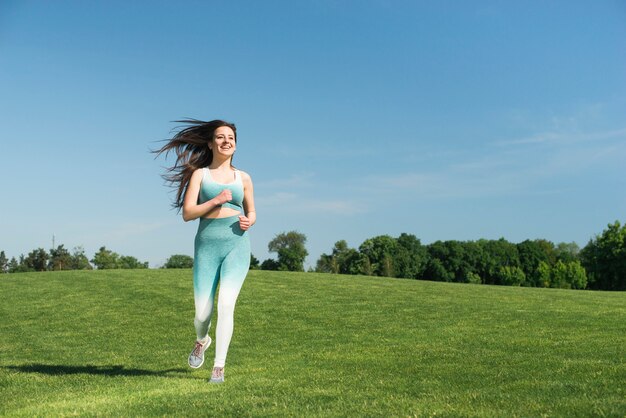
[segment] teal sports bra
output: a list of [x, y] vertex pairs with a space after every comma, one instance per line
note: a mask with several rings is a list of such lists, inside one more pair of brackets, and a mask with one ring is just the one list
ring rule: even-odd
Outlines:
[[199, 195], [198, 203], [201, 204], [219, 195], [223, 190], [228, 189], [232, 192], [232, 200], [221, 205], [221, 207], [235, 209], [233, 210], [243, 211], [243, 200], [244, 196], [243, 185], [240, 173], [238, 170], [234, 170], [235, 178], [233, 182], [226, 184], [216, 182], [212, 177], [209, 169], [205, 167], [203, 170], [203, 175]]

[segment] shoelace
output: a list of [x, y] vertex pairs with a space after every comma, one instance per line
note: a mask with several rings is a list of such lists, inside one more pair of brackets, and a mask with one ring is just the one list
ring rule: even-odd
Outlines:
[[212, 374], [212, 378], [219, 378], [223, 376], [223, 368], [214, 368]]
[[197, 341], [195, 347], [193, 351], [193, 355], [199, 358], [202, 353], [203, 344]]

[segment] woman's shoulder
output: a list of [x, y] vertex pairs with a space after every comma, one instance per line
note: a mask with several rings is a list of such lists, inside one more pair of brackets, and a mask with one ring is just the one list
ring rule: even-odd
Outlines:
[[198, 179], [202, 179], [204, 175], [204, 168], [198, 168], [194, 170], [192, 174], [191, 179], [195, 179], [196, 180]]
[[240, 174], [241, 177], [243, 181], [251, 181], [251, 176], [246, 172], [242, 170], [237, 169], [237, 170]]

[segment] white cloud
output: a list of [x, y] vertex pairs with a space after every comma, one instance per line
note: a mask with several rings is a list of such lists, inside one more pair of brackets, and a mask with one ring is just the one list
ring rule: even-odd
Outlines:
[[475, 170], [471, 173], [467, 170], [458, 170], [450, 169], [437, 172], [421, 173], [407, 173], [400, 175], [373, 178], [370, 182], [377, 188], [395, 196], [398, 200], [413, 198], [472, 198], [519, 193], [523, 186], [522, 180], [525, 175], [521, 172], [513, 171], [494, 173], [490, 173], [483, 170]]
[[[438, 169], [427, 171], [408, 172], [385, 176], [371, 176], [366, 183], [389, 194], [400, 196], [408, 195], [414, 198], [473, 198], [495, 196], [560, 194], [572, 190], [571, 178], [582, 175], [592, 167], [610, 168], [623, 166], [621, 162], [626, 156], [626, 128], [608, 131], [588, 132], [572, 134], [561, 132], [543, 132], [518, 140], [497, 142], [480, 150], [480, 156], [476, 157], [476, 150], [468, 151], [463, 155], [447, 161]], [[528, 144], [546, 144], [541, 148], [522, 146]]]
[[615, 139], [626, 139], [626, 128], [617, 130], [593, 132], [578, 132], [556, 131], [538, 133], [528, 137], [510, 140], [504, 140], [495, 143], [498, 145], [514, 145], [552, 143], [574, 143], [596, 141], [601, 141]]

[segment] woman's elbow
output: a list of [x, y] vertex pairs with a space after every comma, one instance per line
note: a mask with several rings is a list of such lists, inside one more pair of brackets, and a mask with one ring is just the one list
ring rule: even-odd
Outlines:
[[182, 213], [182, 217], [185, 222], [187, 222], [193, 220], [193, 218], [188, 212], [183, 209]]

